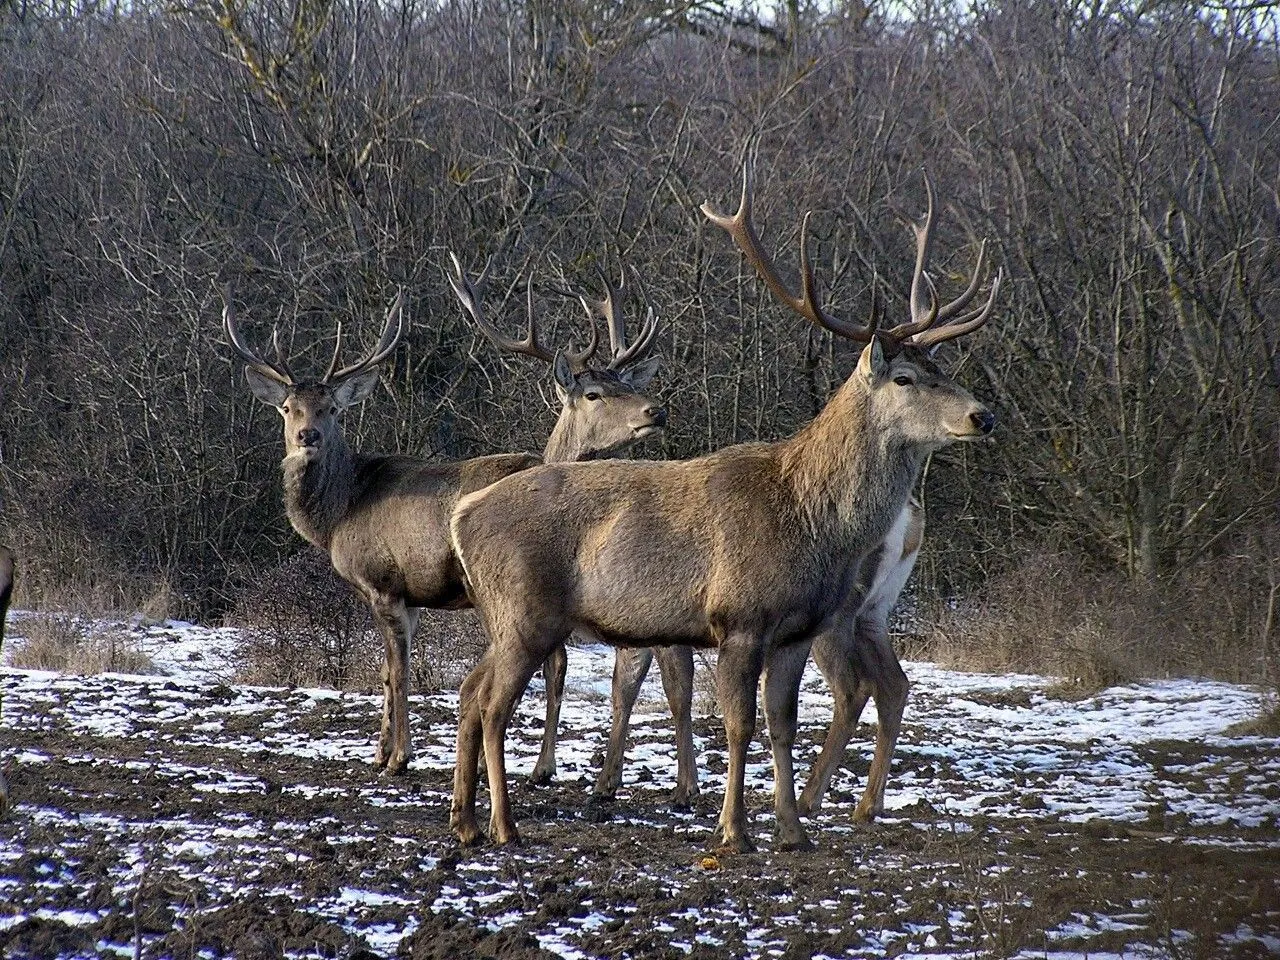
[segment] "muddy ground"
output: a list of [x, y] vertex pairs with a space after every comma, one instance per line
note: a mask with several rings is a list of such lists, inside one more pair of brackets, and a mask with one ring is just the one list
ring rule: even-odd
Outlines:
[[[775, 853], [771, 848], [768, 760], [763, 742], [754, 745], [750, 798], [759, 852], [716, 858], [705, 851], [721, 797], [723, 732], [712, 717], [697, 721], [704, 790], [691, 813], [670, 811], [665, 755], [671, 740], [660, 711], [639, 718], [640, 754], [609, 820], [597, 823], [584, 808], [609, 706], [591, 697], [568, 719], [561, 782], [545, 788], [516, 775], [512, 800], [525, 838], [516, 849], [458, 849], [447, 826], [455, 700], [448, 695], [415, 698], [415, 767], [403, 778], [380, 777], [369, 765], [379, 703], [371, 697], [123, 677], [75, 678], [7, 671], [0, 755], [18, 805], [0, 824], [0, 955], [7, 957], [584, 957], [1045, 956], [1260, 957], [1280, 951], [1280, 791], [1275, 740], [1241, 737], [1202, 742], [1160, 739], [1118, 748], [1104, 737], [1072, 746], [1063, 764], [1028, 764], [989, 780], [965, 759], [1000, 749], [944, 719], [930, 724], [930, 697], [1015, 713], [1030, 706], [1026, 691], [916, 689], [889, 793], [919, 795], [873, 826], [854, 825], [849, 818], [866, 772], [872, 727], [853, 744], [828, 806], [809, 823], [816, 854]], [[541, 698], [530, 695], [512, 727], [512, 767], [527, 772], [540, 730]], [[1062, 784], [1079, 772], [1083, 797], [1105, 792], [1112, 765], [1120, 816], [1097, 816], [1062, 795]], [[802, 733], [802, 777], [825, 722], [810, 720]], [[940, 723], [973, 751], [939, 754]], [[1130, 801], [1129, 770], [1158, 785]]]

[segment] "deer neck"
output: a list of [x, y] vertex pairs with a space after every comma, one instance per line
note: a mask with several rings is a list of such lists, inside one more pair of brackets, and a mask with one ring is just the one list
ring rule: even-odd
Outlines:
[[557, 422], [544, 449], [543, 458], [544, 463], [573, 462], [609, 458], [621, 449], [624, 444], [612, 449], [603, 450], [589, 443], [572, 417], [560, 417]]
[[354, 481], [354, 462], [352, 454], [344, 439], [339, 435], [325, 443], [323, 455], [311, 459], [296, 453], [286, 456], [282, 462], [284, 482], [284, 501], [288, 518], [296, 531], [315, 546], [328, 550], [336, 526], [349, 511]]
[[793, 490], [800, 518], [818, 537], [855, 544], [880, 542], [905, 504], [925, 459], [925, 451], [905, 442], [889, 425], [877, 422], [868, 388], [857, 373], [850, 377], [814, 420], [788, 441], [784, 441], [780, 459], [782, 473]]

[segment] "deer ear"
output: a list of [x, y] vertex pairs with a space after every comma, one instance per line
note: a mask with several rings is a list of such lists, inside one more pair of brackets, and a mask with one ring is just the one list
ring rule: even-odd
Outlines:
[[577, 390], [577, 382], [569, 361], [562, 350], [557, 350], [553, 362], [553, 374], [556, 391], [562, 404], [567, 403]]
[[358, 373], [343, 380], [333, 387], [333, 400], [340, 410], [362, 402], [369, 397], [378, 384], [379, 376], [379, 370], [375, 367]]
[[288, 388], [278, 381], [264, 375], [251, 367], [245, 367], [245, 376], [253, 395], [263, 402], [278, 409], [282, 407], [288, 394]]
[[864, 349], [859, 359], [858, 371], [869, 383], [888, 374], [888, 365], [879, 336], [873, 336], [871, 341]]
[[661, 356], [652, 356], [625, 369], [619, 374], [619, 378], [629, 386], [636, 390], [642, 390], [646, 388], [655, 375], [661, 364]]

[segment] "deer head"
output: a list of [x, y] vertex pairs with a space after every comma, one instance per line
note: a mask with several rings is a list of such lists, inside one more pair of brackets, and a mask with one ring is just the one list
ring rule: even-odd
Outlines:
[[[602, 274], [606, 297], [598, 301], [577, 295], [588, 317], [590, 333], [587, 345], [580, 352], [563, 347], [553, 352], [540, 342], [531, 281], [527, 288], [527, 324], [525, 337], [518, 341], [504, 335], [484, 316], [477, 287], [482, 287], [489, 268], [475, 285], [467, 278], [456, 255], [450, 254], [454, 271], [447, 277], [456, 296], [481, 333], [502, 350], [536, 358], [550, 365], [562, 410], [547, 450], [547, 460], [591, 459], [607, 456], [665, 428], [667, 412], [643, 393], [655, 374], [661, 358], [649, 355], [658, 329], [653, 310], [649, 310], [638, 337], [627, 344], [625, 320], [618, 306], [618, 289]], [[610, 358], [605, 364], [593, 363], [600, 344], [594, 318], [597, 313], [605, 317], [610, 339]]]
[[380, 364], [393, 352], [403, 332], [403, 291], [399, 292], [389, 311], [378, 343], [364, 358], [352, 365], [338, 368], [342, 339], [339, 323], [332, 359], [325, 374], [319, 380], [298, 380], [289, 368], [277, 330], [272, 338], [277, 360], [273, 363], [263, 359], [245, 344], [238, 331], [229, 290], [224, 290], [224, 329], [229, 343], [246, 365], [245, 376], [254, 395], [277, 410], [283, 418], [286, 456], [300, 456], [312, 461], [323, 456], [337, 443], [340, 436], [338, 418], [344, 410], [367, 399], [377, 384]]
[[927, 271], [934, 226], [934, 189], [926, 173], [927, 212], [923, 223], [910, 223], [916, 238], [916, 255], [910, 293], [911, 319], [888, 329], [880, 329], [874, 293], [870, 318], [864, 325], [833, 317], [822, 306], [807, 249], [809, 213], [803, 219], [799, 249], [802, 290], [797, 295], [780, 276], [772, 258], [763, 250], [752, 220], [752, 171], [749, 163], [744, 164], [740, 208], [731, 216], [719, 213], [707, 202], [700, 209], [713, 223], [727, 231], [778, 301], [820, 328], [864, 346], [855, 375], [863, 378], [872, 392], [874, 410], [908, 441], [928, 447], [979, 439], [993, 432], [995, 415], [944, 373], [931, 358], [938, 345], [975, 331], [990, 319], [1003, 274], [997, 269], [987, 301], [980, 307], [968, 309], [986, 276], [986, 242], [981, 243], [976, 265], [966, 290], [951, 302], [940, 306], [935, 286]]

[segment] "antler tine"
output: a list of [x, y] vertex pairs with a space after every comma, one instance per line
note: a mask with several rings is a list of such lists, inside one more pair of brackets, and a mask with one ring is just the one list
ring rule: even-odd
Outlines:
[[342, 380], [363, 372], [381, 363], [393, 352], [403, 332], [403, 316], [404, 289], [400, 287], [388, 313], [382, 333], [377, 344], [366, 357], [356, 363], [328, 375], [323, 382], [328, 383]]
[[272, 337], [273, 348], [275, 352], [279, 369], [288, 377], [291, 382], [295, 380], [294, 376], [288, 364], [287, 356], [282, 344], [279, 327], [273, 328]]
[[340, 320], [337, 324], [334, 349], [329, 365], [321, 381], [323, 383], [327, 383], [331, 381], [337, 369], [341, 350], [342, 332], [342, 324]]
[[[566, 348], [563, 352], [572, 370], [576, 373], [581, 373], [588, 369], [589, 362], [599, 349], [599, 333], [594, 319], [593, 306], [599, 309], [603, 306], [600, 302], [592, 301], [582, 295], [577, 296], [586, 314], [589, 333], [588, 344], [580, 351], [573, 351]], [[530, 322], [532, 325], [532, 300], [530, 300]]]
[[608, 369], [615, 370], [623, 369], [644, 359], [649, 355], [658, 331], [658, 322], [656, 314], [652, 307], [647, 307], [646, 316], [641, 328], [639, 336], [629, 345], [623, 353], [616, 356], [609, 364]]
[[[548, 350], [538, 341], [535, 316], [532, 305], [532, 283], [527, 290], [528, 305], [528, 330], [524, 340], [515, 340], [504, 335], [485, 318], [480, 307], [479, 296], [464, 272], [459, 259], [452, 251], [449, 255], [453, 265], [454, 274], [446, 274], [451, 287], [465, 310], [482, 334], [500, 349], [533, 357], [549, 364], [554, 363], [554, 353]], [[489, 270], [490, 262], [488, 260], [480, 281], [482, 286]]]
[[960, 320], [922, 332], [911, 339], [912, 344], [921, 348], [929, 348], [972, 332], [985, 324], [990, 317], [1003, 279], [1003, 271], [997, 268], [988, 300], [982, 308], [973, 311]]
[[738, 210], [732, 217], [717, 212], [708, 201], [703, 203], [700, 208], [709, 220], [726, 231], [778, 300], [795, 312], [817, 325], [845, 338], [862, 343], [868, 342], [873, 334], [869, 328], [839, 320], [826, 313], [821, 307], [817, 293], [816, 283], [807, 253], [808, 213], [803, 221], [800, 243], [801, 275], [802, 289], [800, 296], [795, 295], [778, 274], [772, 259], [763, 250], [752, 221], [752, 189], [753, 172], [749, 161], [743, 161], [743, 187]]
[[233, 311], [230, 285], [226, 283], [221, 290], [224, 301], [223, 324], [229, 344], [246, 365], [265, 377], [287, 386], [293, 386], [293, 380], [286, 370], [264, 360], [245, 344], [239, 335]]

